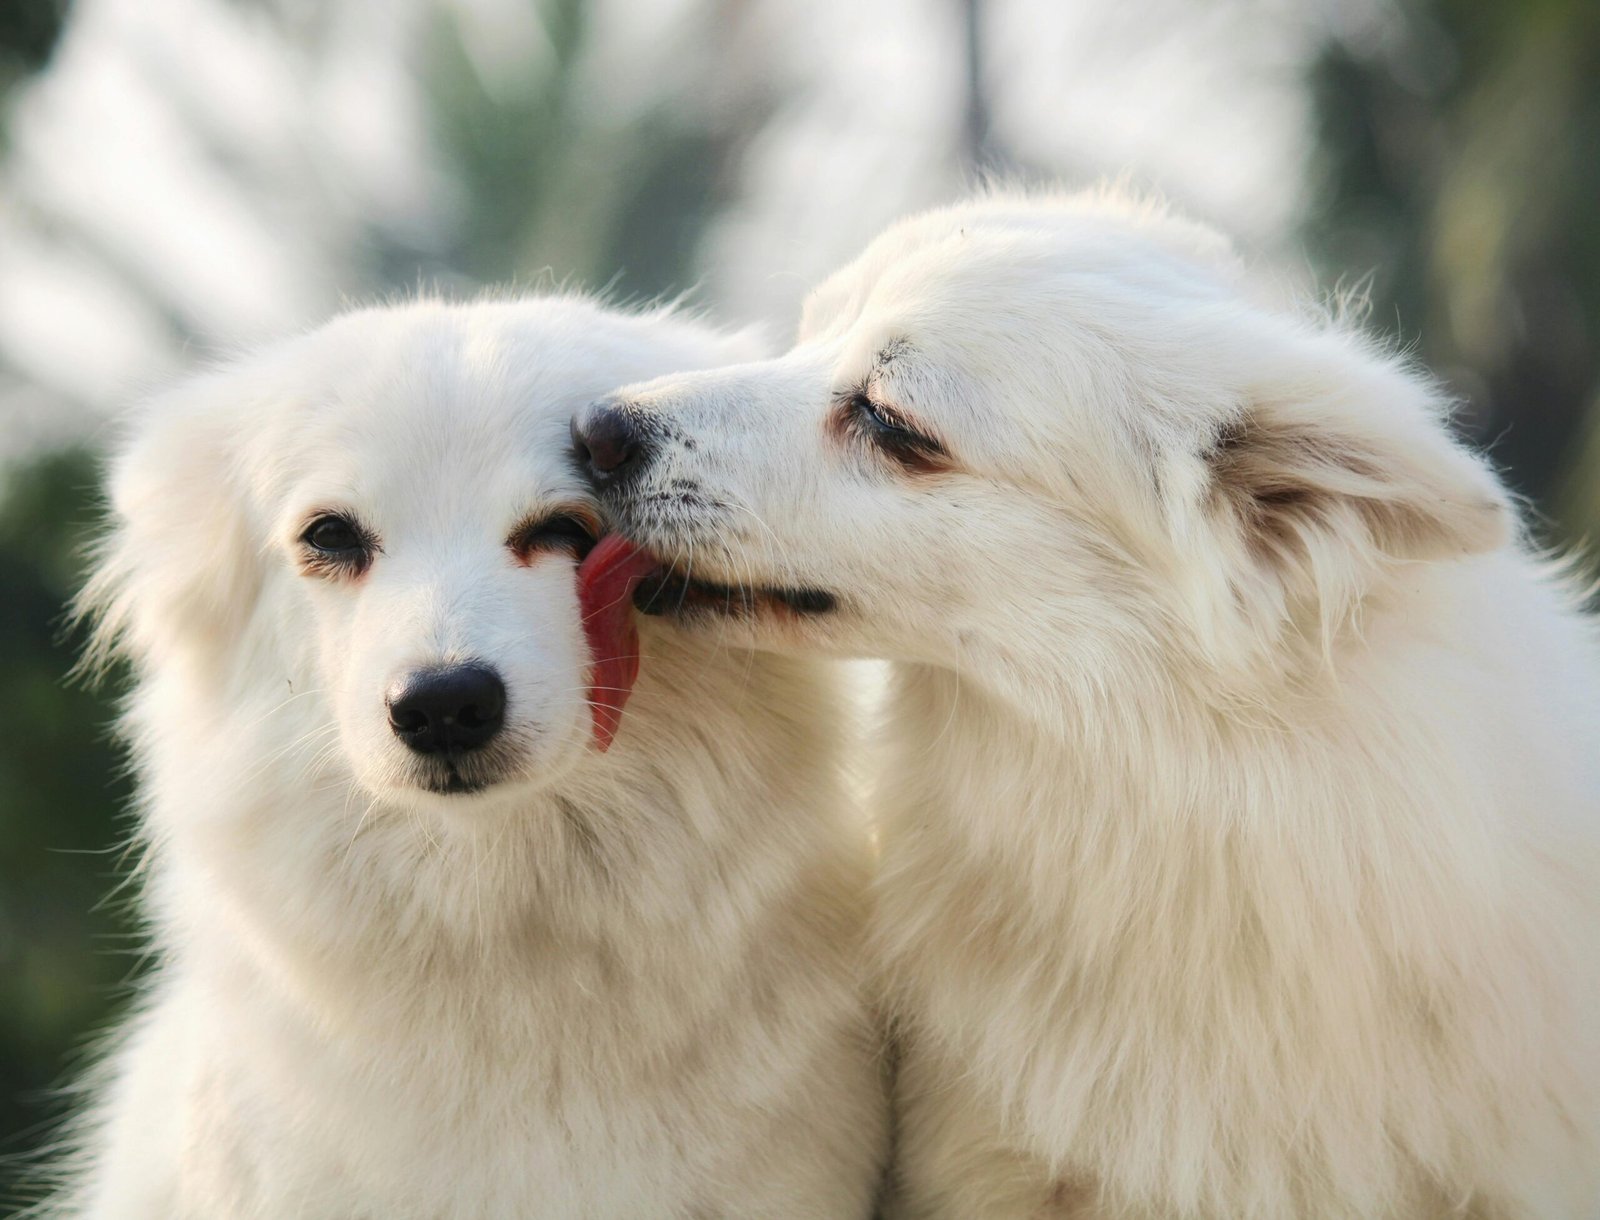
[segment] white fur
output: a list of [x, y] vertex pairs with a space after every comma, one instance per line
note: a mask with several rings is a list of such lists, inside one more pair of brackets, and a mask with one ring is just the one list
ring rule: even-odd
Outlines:
[[[1220, 237], [1151, 206], [1092, 196], [984, 199], [898, 223], [813, 294], [796, 348], [777, 360], [663, 378], [620, 392], [656, 441], [647, 476], [612, 498], [624, 529], [708, 579], [830, 590], [840, 601], [831, 615], [768, 614], [723, 629], [762, 646], [886, 657], [895, 665], [879, 804], [883, 862], [875, 936], [904, 1043], [897, 1167], [903, 1216], [1259, 1220], [1447, 1217], [1592, 1220], [1600, 1210], [1600, 655], [1571, 588], [1518, 539], [1515, 511], [1488, 467], [1449, 438], [1436, 385], [1335, 320], [1296, 315], [1256, 298]], [[850, 395], [858, 392], [943, 442], [949, 457], [913, 471], [883, 454]]]
[[[195, 379], [149, 405], [113, 466], [114, 527], [86, 602], [139, 668], [126, 726], [140, 772], [147, 895], [161, 966], [107, 1066], [58, 1213], [90, 1217], [212, 1220], [677, 1217], [863, 1217], [871, 1211], [886, 1135], [878, 1059], [857, 973], [865, 852], [840, 776], [841, 701], [816, 663], [757, 656], [645, 622], [643, 675], [611, 752], [592, 749], [573, 557], [551, 552], [521, 567], [504, 541], [526, 515], [589, 500], [567, 451], [570, 412], [622, 380], [727, 360], [749, 346], [667, 313], [627, 317], [574, 298], [368, 310]], [[509, 687], [506, 774], [479, 795], [434, 795], [417, 786], [408, 755], [386, 727], [384, 685], [411, 666], [471, 658], [495, 665]], [[361, 581], [306, 576], [296, 566], [305, 520], [333, 506], [352, 510], [380, 536], [383, 550]]]

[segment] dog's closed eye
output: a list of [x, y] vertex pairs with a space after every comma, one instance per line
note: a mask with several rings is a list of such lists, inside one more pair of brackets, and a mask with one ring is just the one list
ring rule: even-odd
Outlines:
[[951, 458], [943, 443], [919, 430], [898, 410], [874, 399], [864, 390], [858, 389], [842, 396], [839, 401], [840, 421], [848, 429], [908, 471], [927, 473], [948, 469]]

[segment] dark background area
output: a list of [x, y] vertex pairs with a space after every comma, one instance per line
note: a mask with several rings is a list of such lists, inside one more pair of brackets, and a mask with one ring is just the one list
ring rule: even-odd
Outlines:
[[[1591, 0], [1411, 0], [1388, 13], [1382, 39], [1325, 31], [1299, 67], [1310, 116], [1301, 208], [1279, 251], [1309, 263], [1322, 283], [1366, 283], [1374, 327], [1392, 334], [1449, 382], [1465, 403], [1462, 422], [1538, 510], [1552, 546], [1580, 546], [1600, 525], [1597, 338], [1600, 306], [1600, 7]], [[19, 1197], [13, 1162], [42, 1141], [56, 1112], [50, 1090], [70, 1077], [76, 1054], [122, 1003], [143, 959], [125, 891], [128, 782], [108, 732], [119, 676], [93, 689], [69, 678], [79, 644], [63, 618], [96, 517], [96, 446], [103, 431], [92, 426], [13, 455], [0, 479], [0, 1050], [0, 1203]], [[548, 40], [540, 72], [486, 86], [446, 21], [425, 38], [439, 144], [449, 150], [460, 210], [447, 238], [429, 241], [374, 225], [356, 235], [362, 290], [434, 280], [460, 288], [517, 278], [529, 285], [569, 276], [600, 286], [622, 267], [617, 293], [643, 297], [693, 286], [696, 250], [713, 218], [739, 206], [736, 167], [783, 105], [781, 86], [757, 91], [735, 120], [679, 122], [671, 100], [622, 124], [595, 124], [575, 75], [589, 11], [583, 0], [558, 0], [539, 9]], [[52, 69], [52, 49], [75, 13], [49, 0], [9, 0], [0, 7], [0, 85], [8, 118], [29, 83]], [[954, 166], [1028, 164], [988, 122], [987, 82], [1004, 74], [970, 41], [978, 73], [949, 72], [957, 135], [941, 154]], [[986, 7], [970, 1], [957, 28], [983, 37]], [[870, 192], [871, 186], [822, 178], [818, 190]]]

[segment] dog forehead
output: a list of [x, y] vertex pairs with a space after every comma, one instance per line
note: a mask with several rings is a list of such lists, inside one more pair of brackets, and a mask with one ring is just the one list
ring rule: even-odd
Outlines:
[[975, 346], [981, 341], [990, 350], [1025, 324], [1037, 330], [1039, 309], [1060, 306], [1064, 287], [1048, 273], [1062, 264], [1060, 243], [1037, 231], [1020, 231], [1010, 227], [953, 224], [919, 234], [915, 241], [874, 248], [823, 285], [808, 312], [808, 340], [849, 335], [854, 342], [864, 331], [881, 332], [924, 342], [935, 337], [958, 346]]
[[573, 401], [595, 393], [609, 384], [607, 365], [611, 347], [598, 338], [536, 320], [473, 310], [380, 318], [365, 342], [350, 342], [330, 327], [324, 391], [330, 420], [355, 428], [398, 426], [419, 433], [453, 433], [463, 428], [515, 427], [543, 415], [557, 414]]
[[999, 194], [916, 215], [887, 228], [854, 260], [824, 281], [806, 302], [800, 339], [835, 337], [866, 316], [909, 305], [926, 315], [1003, 314], [1023, 323], [1035, 319], [1039, 310], [1092, 309], [1099, 294], [1125, 297], [1130, 289], [1156, 282], [1182, 295], [1204, 295], [1237, 277], [1238, 263], [1225, 238], [1206, 227], [1173, 216], [1160, 205], [1110, 191], [1092, 191], [1071, 195]]
[[839, 374], [850, 381], [885, 374], [901, 388], [943, 386], [942, 399], [966, 386], [967, 394], [993, 401], [1000, 389], [1029, 381], [1075, 347], [1070, 311], [1045, 306], [1060, 294], [1040, 290], [1032, 257], [989, 241], [975, 250], [959, 235], [947, 243], [927, 246], [882, 268], [875, 282], [864, 289], [857, 310], [838, 335]]
[[[1076, 464], [1097, 462], [1118, 471], [1130, 455], [1130, 439], [1147, 434], [1145, 387], [1163, 389], [1167, 315], [1151, 308], [1143, 272], [1135, 265], [1146, 248], [1135, 235], [1084, 234], [1081, 250], [1064, 234], [1006, 226], [950, 231], [881, 266], [836, 342], [835, 383], [850, 384], [882, 378], [883, 394], [941, 433], [968, 468], [1025, 478], [1030, 485], [1059, 483]], [[1171, 258], [1158, 249], [1150, 276]]]
[[294, 409], [269, 412], [254, 447], [262, 473], [292, 496], [352, 500], [388, 517], [426, 508], [430, 515], [508, 511], [505, 501], [535, 502], [553, 496], [578, 496], [583, 489], [570, 460], [569, 418], [576, 408], [609, 389], [614, 378], [605, 344], [554, 326], [492, 324], [448, 314], [421, 318], [376, 316], [357, 325], [329, 326], [319, 345], [301, 361], [290, 395]]
[[891, 226], [871, 242], [856, 258], [831, 274], [809, 294], [803, 306], [799, 337], [803, 341], [833, 337], [855, 322], [867, 306], [881, 281], [899, 265], [914, 261], [955, 234], [960, 237], [960, 227], [949, 209], [912, 216]]

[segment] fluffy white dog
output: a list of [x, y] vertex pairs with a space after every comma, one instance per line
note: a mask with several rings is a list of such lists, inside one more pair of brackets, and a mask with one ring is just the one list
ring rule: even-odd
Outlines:
[[570, 457], [570, 413], [621, 381], [748, 355], [747, 345], [672, 315], [622, 316], [574, 299], [365, 311], [191, 381], [152, 403], [113, 466], [114, 528], [85, 601], [103, 619], [102, 642], [132, 655], [140, 677], [126, 720], [141, 776], [147, 891], [162, 967], [107, 1067], [72, 1187], [55, 1211], [104, 1218], [627, 1218], [864, 1217], [870, 1213], [887, 1137], [883, 1092], [857, 957], [867, 852], [841, 787], [839, 702], [816, 664], [747, 654], [648, 623], [639, 685], [619, 735], [616, 721], [639, 661], [629, 608], [602, 595], [581, 624], [580, 590], [615, 590], [605, 571], [574, 577], [597, 532], [593, 499]]
[[903, 1214], [918, 1217], [1102, 1217], [1189, 1220], [1595, 1218], [1600, 1168], [1600, 660], [1571, 588], [1528, 551], [1502, 484], [1448, 435], [1438, 386], [1333, 320], [1292, 315], [1252, 295], [1222, 238], [1156, 209], [1100, 196], [987, 199], [901, 222], [813, 294], [796, 348], [776, 361], [652, 380], [579, 417], [595, 476], [629, 536], [679, 568], [656, 582], [683, 590], [682, 615], [749, 642], [894, 659], [876, 935], [904, 1043], [898, 1166]]

